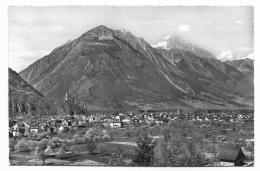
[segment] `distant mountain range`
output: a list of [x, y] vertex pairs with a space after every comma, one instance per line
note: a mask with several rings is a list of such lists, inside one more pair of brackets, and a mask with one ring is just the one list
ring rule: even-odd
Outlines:
[[[210, 53], [194, 45], [185, 42], [179, 38], [173, 36], [165, 41], [165, 45], [161, 46], [158, 45], [153, 47], [143, 39], [135, 36], [130, 32], [123, 30], [114, 30], [103, 26], [99, 26], [79, 36], [80, 37], [54, 49], [50, 54], [40, 59], [19, 73], [21, 77], [44, 95], [48, 99], [60, 105], [64, 105], [64, 100], [65, 94], [69, 94], [73, 100], [71, 103], [87, 110], [121, 110], [154, 109], [161, 110], [181, 108], [190, 109], [222, 109], [253, 108], [254, 87], [253, 82], [253, 78], [250, 72], [244, 72], [242, 68], [248, 66], [222, 62], [218, 60]], [[248, 63], [248, 64], [253, 71], [253, 63]]]
[[234, 53], [234, 54], [230, 51], [224, 51], [222, 52], [215, 57], [220, 60], [225, 62], [230, 61], [245, 59], [249, 59], [253, 60], [254, 58], [254, 53], [252, 52], [248, 53], [250, 52], [238, 53]]
[[156, 48], [168, 50], [179, 50], [188, 51], [193, 53], [201, 57], [208, 58], [214, 58], [216, 57], [209, 52], [195, 45], [189, 43], [183, 40], [178, 36], [174, 35], [167, 35], [163, 40], [158, 42], [158, 43], [152, 46], [155, 48]]

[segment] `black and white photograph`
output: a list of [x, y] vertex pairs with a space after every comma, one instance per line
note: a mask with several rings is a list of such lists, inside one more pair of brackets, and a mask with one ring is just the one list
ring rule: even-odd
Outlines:
[[254, 104], [254, 6], [247, 5], [233, 6], [184, 6], [173, 5], [165, 6], [92, 6], [88, 5], [76, 6], [71, 5], [65, 6], [19, 6], [13, 5], [8, 7], [8, 69], [8, 96], [9, 166], [82, 166], [105, 167], [255, 167]]

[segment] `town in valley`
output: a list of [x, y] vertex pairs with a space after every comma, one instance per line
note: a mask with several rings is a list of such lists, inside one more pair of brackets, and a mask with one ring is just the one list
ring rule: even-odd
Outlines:
[[9, 94], [8, 98], [9, 150], [9, 165], [14, 166], [72, 166], [179, 167], [253, 167], [255, 162], [254, 101], [254, 27], [253, 6], [161, 6], [155, 7], [143, 6], [131, 7], [109, 6], [59, 6], [55, 7], [11, 6], [8, 11], [9, 62], [8, 71]]

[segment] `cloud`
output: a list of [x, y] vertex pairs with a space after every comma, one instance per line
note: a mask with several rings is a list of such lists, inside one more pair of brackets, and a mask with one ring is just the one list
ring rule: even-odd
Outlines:
[[190, 26], [188, 25], [179, 25], [178, 28], [179, 31], [182, 32], [188, 32], [190, 30]]
[[221, 60], [222, 61], [230, 61], [243, 59], [248, 58], [254, 60], [254, 56], [255, 56], [253, 52], [251, 53], [240, 53], [236, 55], [235, 55], [230, 51], [225, 51], [221, 52], [218, 56], [217, 54], [217, 59]]
[[251, 53], [247, 55], [246, 58], [248, 58], [254, 60], [255, 54], [253, 53]]
[[239, 20], [235, 21], [235, 24], [242, 24], [244, 22], [242, 20]]
[[21, 43], [16, 39], [18, 41], [9, 43], [9, 67], [10, 67], [16, 71], [18, 72], [20, 71], [41, 57], [42, 57], [50, 53], [48, 50], [42, 49], [31, 49], [25, 46]]
[[58, 26], [53, 26], [50, 28], [56, 31], [59, 31], [64, 29], [64, 26], [60, 25], [56, 25]]
[[171, 21], [157, 20], [151, 20], [153, 21], [149, 21], [143, 22], [142, 20], [141, 24], [147, 25], [151, 26], [149, 25], [160, 25], [175, 26], [176, 24], [176, 23]]
[[231, 51], [225, 51], [221, 52], [218, 56], [217, 54], [217, 59], [222, 60], [220, 61], [225, 61], [232, 60], [233, 59], [233, 55]]
[[204, 22], [201, 24], [206, 25], [211, 25], [213, 23], [209, 21], [205, 21], [207, 22]]

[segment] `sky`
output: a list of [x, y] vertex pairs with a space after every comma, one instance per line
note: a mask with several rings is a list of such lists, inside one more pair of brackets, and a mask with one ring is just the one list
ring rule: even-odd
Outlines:
[[130, 7], [102, 6], [65, 6], [53, 7], [11, 6], [8, 13], [9, 57], [9, 67], [18, 72], [24, 69], [37, 60], [50, 53], [52, 50], [70, 40], [76, 39], [85, 32], [99, 25], [105, 25], [110, 28], [115, 29], [124, 29], [130, 31], [135, 35], [143, 38], [152, 45], [157, 43], [169, 35], [177, 35], [185, 40], [209, 51], [222, 60], [238, 59], [247, 57], [254, 58], [254, 53], [253, 8], [248, 6], [241, 6], [227, 7], [221, 6], [217, 7], [199, 6], [178, 6], [158, 7], [154, 6]]

